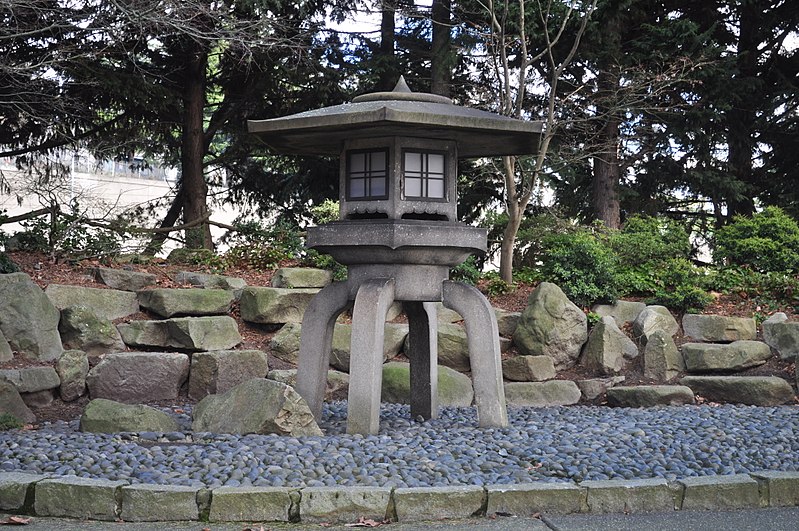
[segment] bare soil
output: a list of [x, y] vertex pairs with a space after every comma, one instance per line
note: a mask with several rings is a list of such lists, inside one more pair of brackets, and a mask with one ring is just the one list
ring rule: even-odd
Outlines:
[[[72, 285], [107, 289], [105, 285], [95, 281], [91, 272], [95, 267], [111, 267], [156, 274], [158, 288], [186, 288], [191, 287], [173, 281], [179, 271], [189, 271], [243, 278], [249, 286], [270, 286], [274, 271], [243, 268], [230, 268], [222, 271], [213, 270], [192, 264], [182, 264], [170, 263], [162, 259], [154, 259], [145, 264], [108, 262], [94, 260], [72, 261], [65, 260], [55, 261], [43, 253], [13, 252], [7, 254], [21, 270], [26, 273], [43, 289], [52, 284]], [[737, 295], [716, 295], [714, 302], [707, 307], [703, 313], [751, 317], [756, 314], [769, 315], [777, 311], [783, 311], [793, 319], [793, 308], [769, 308], [767, 312], [754, 301]], [[248, 323], [241, 319], [238, 306], [234, 303], [230, 315], [237, 321], [243, 341], [237, 348], [261, 350], [271, 354], [269, 343], [280, 327]], [[82, 413], [89, 399], [85, 396], [74, 402], [64, 402], [57, 398], [51, 405], [35, 410], [39, 422], [77, 419]], [[510, 311], [522, 311], [526, 306], [528, 298], [535, 285], [519, 284], [511, 293], [493, 296], [488, 296], [493, 306]], [[796, 363], [788, 363], [775, 356], [765, 364], [737, 374], [779, 376], [794, 384]], [[643, 385], [656, 383], [643, 376], [643, 355], [628, 364], [622, 375], [625, 379], [625, 385]], [[557, 379], [575, 380], [592, 378], [597, 376], [577, 366], [558, 373]], [[29, 361], [15, 355], [13, 360], [0, 364], [0, 369], [20, 368], [39, 365], [50, 365], [54, 363]], [[291, 364], [269, 355], [270, 369], [293, 368]], [[143, 311], [117, 321], [158, 318]], [[514, 346], [502, 356], [506, 358], [519, 355]], [[689, 341], [679, 334], [674, 338], [678, 345]], [[180, 403], [191, 403], [184, 391]], [[485, 290], [485, 285], [478, 283], [478, 288]], [[281, 266], [293, 266], [290, 261]], [[682, 316], [674, 314], [680, 323]], [[631, 336], [630, 330], [624, 330]]]

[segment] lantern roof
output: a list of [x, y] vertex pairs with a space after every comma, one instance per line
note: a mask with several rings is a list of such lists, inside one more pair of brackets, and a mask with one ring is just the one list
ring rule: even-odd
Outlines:
[[488, 156], [536, 154], [542, 128], [542, 122], [525, 121], [488, 112], [456, 105], [449, 98], [433, 94], [411, 92], [402, 76], [393, 91], [365, 94], [354, 98], [352, 103], [331, 106], [272, 119], [247, 121], [249, 132], [257, 134], [270, 148], [279, 153], [302, 155], [340, 155], [345, 140], [367, 138], [402, 136], [456, 141], [459, 157], [468, 158]]

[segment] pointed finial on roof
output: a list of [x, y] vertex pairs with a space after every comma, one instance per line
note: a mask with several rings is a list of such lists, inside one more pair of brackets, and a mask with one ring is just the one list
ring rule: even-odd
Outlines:
[[412, 91], [408, 86], [402, 74], [399, 79], [392, 92], [398, 93], [411, 93]]

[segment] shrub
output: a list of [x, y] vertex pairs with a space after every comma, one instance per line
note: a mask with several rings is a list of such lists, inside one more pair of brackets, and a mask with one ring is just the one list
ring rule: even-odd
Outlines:
[[327, 198], [324, 202], [319, 205], [312, 207], [310, 210], [313, 221], [317, 225], [339, 220], [339, 210], [340, 206], [338, 201], [334, 201]]
[[777, 207], [768, 207], [761, 212], [749, 217], [737, 216], [733, 222], [718, 230], [715, 236], [714, 260], [718, 263], [724, 263], [748, 266], [757, 272], [768, 272], [772, 271], [791, 272], [799, 272], [799, 224]]
[[618, 297], [617, 282], [618, 261], [614, 253], [587, 229], [581, 229], [571, 234], [550, 234], [542, 239], [543, 263], [541, 270], [542, 278], [558, 285], [570, 299], [578, 305], [587, 306], [594, 302], [602, 301], [613, 302]]
[[0, 414], [0, 431], [4, 431], [12, 429], [18, 429], [23, 427], [24, 423], [12, 415], [8, 413]]
[[464, 262], [450, 270], [450, 279], [457, 281], [463, 282], [470, 285], [475, 285], [478, 281], [481, 275], [481, 271], [478, 265], [477, 260], [474, 255], [470, 255]]
[[658, 280], [658, 285], [650, 302], [663, 305], [681, 312], [695, 312], [700, 310], [712, 301], [712, 296], [702, 289], [701, 271], [685, 258], [674, 258], [663, 262], [664, 269]]
[[6, 253], [0, 252], [0, 274], [4, 274], [13, 273], [19, 271], [19, 269], [15, 263], [11, 259]]

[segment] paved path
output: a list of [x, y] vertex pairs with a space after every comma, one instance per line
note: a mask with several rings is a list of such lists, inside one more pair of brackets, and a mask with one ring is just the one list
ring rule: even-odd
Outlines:
[[[478, 531], [606, 531], [797, 531], [799, 527], [799, 507], [730, 511], [692, 511], [625, 515], [621, 514], [599, 515], [578, 515], [545, 517], [541, 520], [530, 518], [473, 518], [461, 520], [414, 523], [395, 523], [379, 526], [386, 531], [445, 531], [455, 530]], [[74, 520], [40, 517], [32, 517], [28, 525], [7, 527], [28, 531], [104, 531], [109, 530], [132, 531], [260, 531], [262, 525], [264, 531], [305, 531], [327, 529], [341, 531], [361, 528], [341, 525], [326, 527], [305, 524], [213, 524], [197, 522], [155, 523], [136, 523], [86, 522]], [[0, 524], [10, 515], [0, 513]]]

